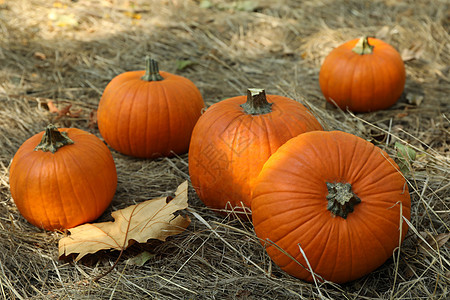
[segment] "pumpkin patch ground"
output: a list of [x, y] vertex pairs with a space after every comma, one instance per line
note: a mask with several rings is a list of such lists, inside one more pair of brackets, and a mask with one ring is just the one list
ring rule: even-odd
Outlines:
[[[448, 7], [444, 1], [356, 1], [294, 1], [142, 0], [54, 1], [32, 0], [0, 1], [0, 299], [445, 299], [449, 297], [450, 269], [450, 184], [450, 63]], [[152, 159], [134, 158], [110, 148], [117, 172], [117, 189], [110, 205], [96, 222], [112, 221], [111, 213], [154, 198], [173, 197], [178, 186], [188, 180], [188, 209], [175, 214], [191, 219], [187, 229], [162, 241], [150, 240], [146, 243], [132, 243], [124, 252], [103, 250], [76, 261], [74, 256], [58, 258], [58, 242], [69, 234], [62, 231], [46, 231], [31, 224], [21, 215], [11, 195], [9, 177], [13, 157], [23, 143], [51, 123], [60, 128], [79, 128], [104, 140], [97, 125], [97, 109], [105, 87], [118, 74], [144, 69], [143, 63], [147, 55], [158, 61], [160, 70], [190, 79], [198, 89], [207, 107], [226, 99], [245, 95], [248, 88], [263, 88], [268, 95], [278, 95], [297, 100], [310, 111], [326, 131], [344, 131], [375, 145], [394, 160], [406, 180], [411, 202], [410, 218], [403, 219], [409, 228], [403, 242], [383, 264], [368, 274], [343, 284], [320, 280], [308, 282], [289, 275], [273, 262], [264, 247], [270, 242], [258, 239], [251, 222], [211, 210], [200, 200], [190, 180], [188, 153], [180, 153]], [[375, 37], [396, 48], [404, 63], [406, 79], [402, 95], [391, 107], [367, 113], [346, 112], [326, 102], [319, 83], [319, 74], [323, 61], [332, 50], [346, 42], [364, 36]], [[346, 259], [337, 258], [328, 266], [332, 269], [337, 261], [349, 261], [351, 254], [345, 253]], [[205, 159], [219, 159], [213, 150]], [[362, 210], [365, 204], [355, 204], [355, 212]], [[277, 187], [284, 186], [281, 175], [277, 180]], [[307, 245], [300, 245], [299, 250], [311, 251]], [[320, 272], [331, 272], [322, 263]], [[182, 109], [175, 118], [184, 118]], [[361, 226], [372, 221], [365, 219]]]

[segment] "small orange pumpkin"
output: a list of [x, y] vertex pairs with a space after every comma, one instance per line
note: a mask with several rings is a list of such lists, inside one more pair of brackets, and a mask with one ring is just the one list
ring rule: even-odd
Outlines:
[[348, 109], [355, 112], [366, 112], [379, 110], [388, 108], [395, 104], [403, 92], [406, 78], [405, 68], [400, 54], [390, 45], [378, 39], [373, 38], [363, 37], [364, 38], [351, 40], [332, 50], [325, 59], [322, 65], [319, 76], [320, 87], [325, 98], [330, 103], [336, 103], [340, 108], [344, 110]]
[[143, 158], [153, 158], [161, 156], [170, 156], [187, 152], [192, 131], [204, 107], [204, 103], [200, 92], [194, 84], [187, 78], [166, 72], [159, 71], [157, 62], [150, 58], [146, 57], [146, 71], [132, 71], [123, 73], [113, 78], [106, 87], [100, 100], [97, 115], [99, 131], [107, 143], [114, 149], [126, 155]]
[[294, 136], [312, 130], [322, 130], [322, 126], [310, 112], [300, 103], [286, 97], [275, 95], [266, 95], [263, 89], [250, 89], [246, 96], [239, 96], [224, 100], [215, 104], [208, 108], [198, 121], [193, 132], [189, 150], [189, 171], [192, 183], [199, 197], [208, 207], [216, 209], [235, 209], [239, 212], [245, 207], [249, 208], [251, 201], [251, 188], [264, 163], [277, 148]]
[[290, 140], [278, 149], [265, 163], [254, 185], [252, 202], [253, 222], [256, 234], [261, 240], [266, 241], [267, 252], [274, 262], [289, 274], [307, 281], [313, 281], [305, 256], [313, 271], [324, 279], [338, 283], [342, 283], [354, 280], [376, 269], [387, 260], [405, 237], [408, 227], [404, 219], [410, 219], [411, 202], [406, 182], [397, 165], [383, 150], [356, 136], [338, 131], [330, 132], [316, 131], [302, 134]]
[[10, 169], [10, 175], [9, 179], [11, 195], [20, 213], [33, 225], [49, 230], [57, 230], [70, 228], [96, 219], [103, 213], [110, 203], [115, 193], [117, 184], [117, 175], [115, 165], [110, 151], [100, 139], [90, 133], [74, 128], [62, 128], [58, 130], [54, 125], [49, 125], [44, 132], [38, 133], [24, 142], [15, 154]]

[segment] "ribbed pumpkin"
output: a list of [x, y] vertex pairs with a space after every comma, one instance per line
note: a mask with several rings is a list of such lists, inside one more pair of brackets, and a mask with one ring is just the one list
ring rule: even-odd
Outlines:
[[107, 143], [114, 149], [126, 155], [143, 158], [153, 158], [161, 156], [170, 156], [187, 152], [192, 131], [196, 122], [201, 114], [204, 104], [201, 94], [193, 82], [186, 78], [163, 71], [159, 71], [157, 62], [150, 58], [146, 57], [146, 71], [132, 71], [123, 73], [112, 79], [106, 87], [100, 100], [97, 115], [100, 133]]
[[[405, 237], [408, 227], [404, 219], [410, 219], [410, 211], [411, 203], [407, 185], [395, 162], [383, 150], [356, 136], [347, 133], [336, 131], [331, 132], [317, 131], [303, 134], [291, 139], [277, 150], [265, 163], [256, 181], [253, 192], [252, 207], [254, 228], [257, 235], [265, 243], [267, 252], [274, 262], [290, 275], [312, 282], [313, 278], [300, 248], [304, 251], [306, 257], [314, 272], [326, 280], [338, 283], [343, 283], [359, 278], [381, 266], [393, 253]], [[292, 259], [296, 259], [301, 265]], [[283, 253], [280, 248], [288, 254]]]
[[286, 97], [275, 95], [266, 95], [263, 89], [250, 89], [246, 96], [239, 96], [227, 99], [212, 105], [200, 118], [195, 127], [193, 132], [189, 150], [189, 171], [192, 183], [199, 197], [208, 207], [216, 209], [225, 209], [250, 207], [251, 197], [251, 187], [264, 163], [275, 150], [292, 137], [310, 130], [322, 130], [322, 126], [310, 112], [300, 103]]
[[54, 125], [49, 125], [46, 130], [33, 136], [24, 142], [16, 153], [11, 164], [9, 181], [11, 194], [14, 201], [21, 214], [33, 225], [49, 230], [67, 229], [97, 219], [109, 205], [115, 193], [117, 184], [117, 175], [115, 165], [110, 151], [100, 139], [90, 133], [74, 128], [62, 128], [58, 130]]
[[322, 65], [319, 76], [320, 87], [326, 100], [331, 103], [335, 102], [340, 108], [344, 110], [348, 109], [355, 112], [366, 112], [379, 110], [388, 108], [395, 104], [403, 92], [405, 83], [406, 75], [403, 61], [399, 53], [390, 45], [378, 39], [373, 38], [363, 37], [364, 38], [351, 40], [332, 50], [325, 59]]

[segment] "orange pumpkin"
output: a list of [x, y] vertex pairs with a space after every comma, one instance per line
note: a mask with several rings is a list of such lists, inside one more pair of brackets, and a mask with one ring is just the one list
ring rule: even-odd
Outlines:
[[49, 230], [67, 229], [97, 219], [109, 205], [115, 193], [117, 182], [117, 175], [115, 165], [110, 151], [100, 139], [90, 133], [74, 128], [63, 128], [59, 130], [54, 125], [49, 125], [45, 132], [38, 133], [24, 142], [15, 154], [11, 165], [9, 178], [11, 195], [20, 213], [33, 225]]
[[344, 283], [358, 278], [376, 269], [387, 260], [405, 237], [408, 227], [404, 219], [410, 219], [411, 203], [407, 185], [395, 162], [382, 150], [370, 143], [356, 136], [342, 132], [315, 131], [300, 135], [290, 140], [282, 146], [267, 160], [256, 181], [253, 192], [252, 207], [254, 228], [257, 235], [265, 243], [267, 252], [274, 262], [289, 274], [307, 281], [313, 281], [305, 256], [313, 271], [324, 279], [338, 283]]
[[355, 112], [366, 112], [379, 110], [388, 108], [395, 104], [403, 92], [405, 83], [406, 75], [403, 61], [399, 53], [390, 45], [378, 39], [365, 37], [360, 39], [355, 39], [345, 43], [331, 51], [329, 55], [325, 58], [320, 71], [319, 78], [320, 87], [326, 100], [332, 104], [336, 103], [340, 108], [344, 110], [348, 109]]
[[193, 132], [189, 150], [189, 171], [192, 183], [199, 197], [208, 207], [216, 209], [249, 208], [251, 201], [251, 187], [264, 163], [275, 150], [289, 139], [304, 132], [314, 130], [322, 130], [322, 126], [308, 110], [297, 101], [281, 96], [265, 94], [264, 90], [255, 89], [248, 91], [247, 96], [240, 96], [224, 100], [213, 105], [201, 116], [196, 125]]
[[182, 154], [188, 150], [190, 137], [195, 124], [201, 114], [204, 104], [202, 97], [198, 89], [189, 79], [163, 71], [159, 71], [157, 62], [147, 57], [147, 66], [145, 71], [132, 71], [123, 73], [115, 77], [106, 87], [100, 100], [97, 114], [99, 131], [107, 143], [114, 149], [126, 155], [143, 158], [152, 158], [162, 156], [171, 156], [175, 153]]

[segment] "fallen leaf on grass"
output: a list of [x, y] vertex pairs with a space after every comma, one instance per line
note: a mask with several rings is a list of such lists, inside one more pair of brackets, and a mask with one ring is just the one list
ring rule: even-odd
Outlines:
[[142, 18], [142, 15], [138, 13], [127, 11], [123, 13], [125, 14], [124, 15], [132, 19], [139, 20]]
[[59, 257], [66, 256], [72, 254], [79, 253], [75, 260], [79, 260], [86, 255], [102, 250], [112, 249], [117, 250], [123, 250], [135, 242], [144, 243], [151, 239], [157, 239], [163, 241], [168, 237], [183, 232], [190, 223], [190, 218], [174, 214], [174, 212], [188, 208], [188, 204], [187, 189], [188, 187], [187, 180], [178, 187], [174, 198], [168, 202], [166, 197], [153, 199], [115, 211], [111, 214], [114, 219], [114, 222], [109, 222], [85, 224], [69, 229], [70, 235], [59, 240]]
[[412, 277], [417, 276], [417, 271], [416, 273], [417, 268], [412, 264], [407, 264], [403, 273], [403, 276], [407, 278], [407, 279], [414, 278]]
[[55, 119], [56, 120], [57, 120], [65, 116], [71, 117], [72, 118], [76, 118], [80, 117], [82, 110], [83, 109], [78, 109], [77, 111], [73, 111], [71, 110], [72, 104], [69, 104], [64, 107], [60, 109], [54, 104], [52, 100], [48, 100], [47, 105], [50, 113], [56, 113], [57, 115]]
[[212, 1], [206, 0], [201, 0], [199, 6], [201, 8], [208, 9], [206, 8], [210, 8], [214, 5], [210, 2]]
[[46, 60], [46, 55], [44, 53], [36, 51], [34, 54], [34, 56], [36, 59], [43, 60], [43, 61]]
[[49, 100], [47, 103], [47, 104], [49, 111], [49, 112], [54, 113], [58, 113], [59, 111], [59, 110], [56, 106], [53, 101]]
[[389, 37], [391, 30], [392, 29], [388, 26], [383, 26], [375, 35], [378, 39], [385, 40]]
[[91, 110], [90, 114], [89, 115], [88, 127], [92, 129], [96, 127], [95, 126], [97, 123], [97, 110]]
[[400, 142], [396, 142], [395, 144], [395, 148], [396, 148], [399, 161], [398, 164], [401, 172], [405, 174], [409, 171], [411, 164], [415, 161], [416, 157], [416, 151], [412, 148], [406, 145], [401, 144]]
[[178, 70], [183, 70], [190, 66], [191, 66], [195, 64], [196, 63], [190, 60], [178, 60], [177, 59], [176, 64]]
[[153, 258], [156, 255], [146, 251], [143, 252], [127, 260], [127, 264], [131, 265], [142, 266], [149, 260]]
[[57, 113], [58, 113], [58, 116], [55, 118], [58, 119], [64, 117], [62, 116], [70, 115], [70, 110], [72, 106], [72, 104], [69, 104], [67, 105], [61, 109], [59, 109]]
[[420, 106], [420, 105], [424, 99], [424, 95], [412, 93], [408, 93], [407, 92], [406, 97], [408, 103], [416, 106]]
[[437, 251], [445, 245], [450, 238], [450, 233], [443, 233], [435, 235], [428, 234], [425, 232], [420, 232], [420, 233], [425, 240], [419, 240], [418, 244], [420, 248], [419, 247], [420, 252], [421, 252], [426, 255], [431, 255], [432, 251], [430, 250], [434, 250]]
[[408, 61], [416, 59], [420, 59], [424, 52], [424, 48], [422, 44], [416, 44], [418, 45], [413, 45], [411, 48], [407, 49], [403, 49], [401, 52], [401, 56], [403, 61]]

